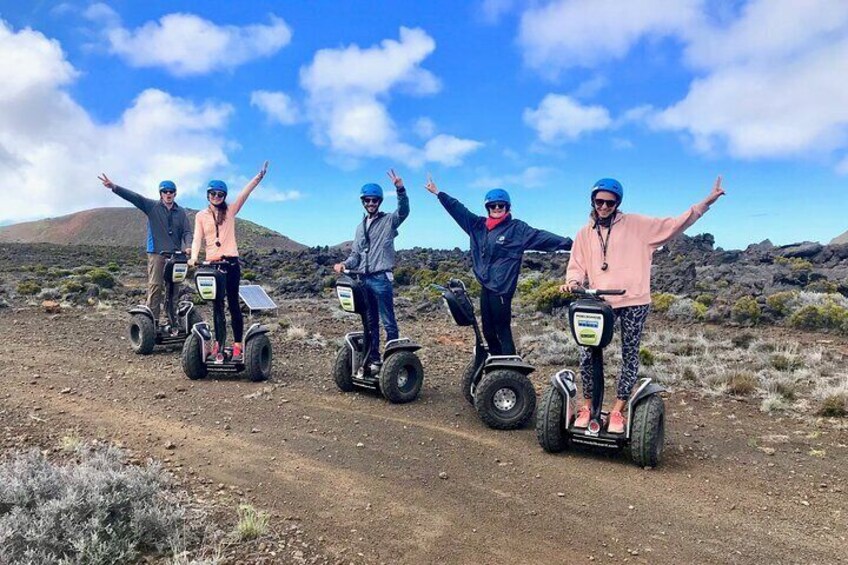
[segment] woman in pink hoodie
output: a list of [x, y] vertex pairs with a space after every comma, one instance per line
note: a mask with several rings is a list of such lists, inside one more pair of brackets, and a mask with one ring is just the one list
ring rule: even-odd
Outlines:
[[[590, 221], [577, 233], [566, 272], [566, 284], [560, 288], [565, 292], [588, 284], [590, 288], [607, 289], [625, 289], [625, 295], [605, 297], [620, 322], [622, 349], [622, 368], [617, 387], [616, 400], [610, 412], [608, 431], [612, 433], [623, 433], [625, 422], [622, 411], [637, 379], [641, 335], [651, 304], [650, 282], [652, 259], [654, 251], [695, 223], [724, 192], [719, 175], [712, 190], [705, 200], [693, 206], [677, 218], [654, 218], [640, 215], [623, 213], [619, 209], [623, 196], [623, 188], [617, 180], [607, 178], [599, 180], [592, 188]], [[590, 417], [592, 388], [590, 352], [588, 348], [581, 348], [580, 366], [584, 404], [578, 411], [575, 427], [587, 427]]]

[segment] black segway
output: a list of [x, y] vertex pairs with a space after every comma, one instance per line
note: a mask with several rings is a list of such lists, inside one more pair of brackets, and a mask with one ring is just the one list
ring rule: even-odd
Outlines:
[[187, 338], [194, 324], [202, 321], [202, 317], [190, 300], [178, 300], [181, 284], [186, 278], [188, 267], [186, 254], [182, 252], [160, 252], [166, 259], [164, 270], [164, 308], [167, 319], [163, 325], [154, 316], [150, 308], [145, 305], [138, 305], [129, 310], [131, 320], [128, 329], [130, 343], [134, 352], [141, 355], [150, 354], [156, 345], [181, 345]]
[[[258, 323], [251, 324], [245, 333], [243, 340], [244, 347], [242, 359], [233, 359], [231, 347], [225, 347], [223, 353], [223, 361], [216, 359], [212, 352], [215, 336], [208, 323], [202, 321], [192, 327], [190, 336], [185, 341], [182, 352], [182, 366], [187, 378], [194, 380], [206, 377], [209, 372], [222, 373], [235, 373], [246, 372], [249, 379], [255, 382], [267, 380], [271, 376], [272, 364], [272, 350], [267, 327]], [[205, 263], [197, 268], [195, 276], [195, 284], [202, 299], [213, 302], [213, 308], [224, 309], [224, 299], [226, 291], [226, 271], [228, 263], [224, 261], [214, 261]], [[254, 311], [272, 309], [277, 307], [260, 286], [256, 285], [240, 286], [239, 296], [242, 301], [248, 308], [251, 315]], [[217, 319], [225, 319], [221, 310]], [[248, 297], [247, 289], [252, 291]]]
[[477, 321], [473, 304], [469, 298], [465, 284], [458, 279], [451, 279], [445, 287], [438, 286], [453, 318], [458, 326], [472, 326], [475, 334], [473, 358], [464, 371], [461, 384], [462, 392], [467, 401], [474, 406], [482, 420], [491, 428], [506, 430], [520, 428], [526, 425], [532, 417], [536, 403], [535, 389], [528, 376], [535, 368], [521, 359], [520, 355], [490, 355]]
[[591, 417], [587, 428], [574, 428], [577, 391], [574, 372], [564, 369], [552, 377], [551, 384], [543, 394], [536, 422], [537, 439], [546, 452], [559, 452], [574, 444], [619, 450], [629, 447], [632, 460], [641, 467], [656, 467], [660, 462], [664, 444], [664, 403], [660, 393], [666, 390], [647, 377], [639, 380], [627, 403], [627, 423], [623, 434], [607, 432], [608, 412], [602, 410], [604, 390], [603, 350], [613, 338], [614, 314], [611, 306], [603, 300], [602, 295], [622, 295], [624, 290], [597, 290], [577, 289], [572, 293], [579, 297], [569, 305], [568, 316], [572, 334], [578, 345], [589, 347], [591, 351], [593, 387], [591, 403]]
[[420, 360], [415, 352], [422, 347], [412, 340], [404, 337], [388, 341], [385, 345], [381, 365], [368, 363], [371, 345], [368, 317], [369, 298], [359, 274], [343, 274], [336, 283], [337, 295], [343, 310], [360, 315], [363, 330], [345, 334], [345, 342], [338, 351], [334, 365], [334, 377], [337, 387], [344, 392], [351, 392], [357, 387], [380, 391], [385, 398], [393, 403], [404, 403], [414, 401], [418, 396], [424, 381], [424, 371]]

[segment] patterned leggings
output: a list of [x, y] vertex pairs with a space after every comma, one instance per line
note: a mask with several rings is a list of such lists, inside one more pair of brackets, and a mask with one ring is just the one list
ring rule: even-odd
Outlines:
[[[650, 304], [618, 308], [613, 310], [616, 319], [620, 321], [622, 365], [621, 374], [618, 380], [616, 395], [618, 399], [627, 400], [636, 382], [639, 368], [639, 353], [641, 336], [650, 308]], [[580, 370], [584, 398], [589, 399], [592, 395], [592, 366], [590, 348], [581, 346], [580, 357]]]

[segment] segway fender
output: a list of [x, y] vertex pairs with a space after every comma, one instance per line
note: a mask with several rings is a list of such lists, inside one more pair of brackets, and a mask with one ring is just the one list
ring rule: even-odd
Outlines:
[[573, 371], [567, 370], [561, 370], [551, 378], [551, 383], [560, 393], [565, 401], [568, 402], [576, 396], [577, 392]]
[[207, 322], [199, 322], [193, 326], [191, 331], [203, 342], [212, 340], [212, 335]]
[[247, 331], [244, 338], [244, 342], [246, 343], [256, 336], [262, 334], [270, 332], [267, 327], [257, 323], [251, 325]]
[[666, 389], [656, 383], [650, 381], [638, 389], [636, 394], [634, 394], [630, 402], [631, 405], [631, 409], [650, 396], [656, 394], [667, 391]]
[[516, 355], [493, 355], [488, 357], [483, 369], [486, 374], [495, 370], [508, 370], [515, 371], [524, 375], [528, 375], [535, 371], [535, 367], [523, 361], [521, 357]]
[[178, 305], [176, 312], [178, 317], [186, 317], [190, 310], [194, 309], [194, 304], [189, 301], [180, 301]]
[[155, 321], [154, 317], [150, 308], [145, 305], [138, 305], [129, 310], [129, 314], [140, 314], [146, 316]]
[[384, 349], [384, 358], [393, 353], [400, 351], [406, 351], [415, 352], [423, 347], [409, 338], [398, 338], [387, 342]]

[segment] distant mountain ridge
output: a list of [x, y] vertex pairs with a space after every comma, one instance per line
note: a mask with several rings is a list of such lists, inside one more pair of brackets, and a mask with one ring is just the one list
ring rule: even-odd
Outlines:
[[[31, 243], [50, 243], [64, 245], [98, 245], [140, 247], [146, 246], [146, 216], [135, 208], [110, 207], [90, 209], [64, 216], [4, 226], [0, 227], [0, 242]], [[250, 221], [237, 218], [236, 223], [237, 240], [240, 248], [275, 249], [289, 251], [299, 251], [309, 248], [275, 231]], [[193, 226], [197, 211], [188, 209], [189, 218]]]
[[848, 244], [848, 231], [847, 231], [842, 234], [836, 237], [832, 240], [830, 241], [830, 245]]

